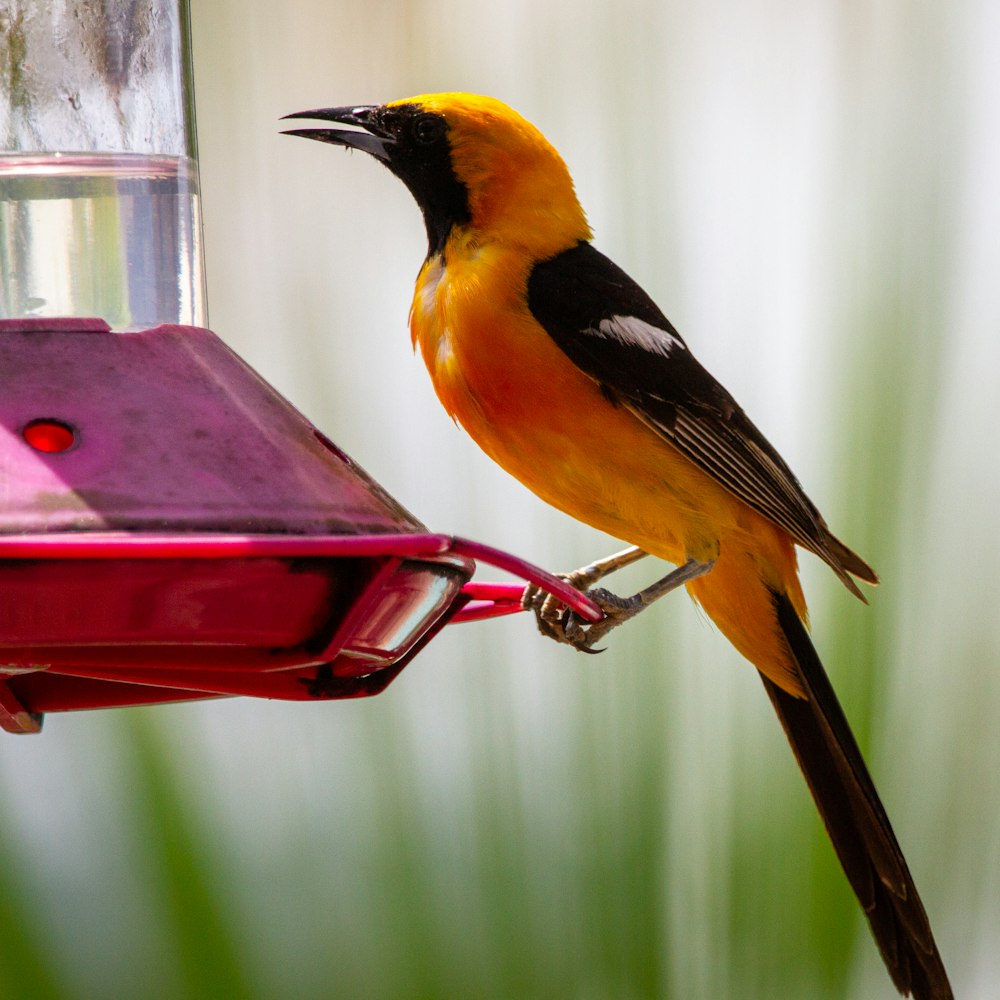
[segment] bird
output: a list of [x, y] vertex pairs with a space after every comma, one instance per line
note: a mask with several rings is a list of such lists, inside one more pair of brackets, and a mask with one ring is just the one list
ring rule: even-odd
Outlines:
[[486, 453], [548, 504], [630, 545], [629, 549], [570, 578], [588, 585], [618, 566], [649, 553], [677, 567], [655, 585], [626, 599], [599, 588], [588, 590], [606, 617], [591, 624], [534, 596], [529, 599], [546, 634], [590, 652], [595, 638], [672, 589], [684, 586], [732, 645], [756, 667], [897, 991], [916, 1000], [946, 1000], [954, 996], [924, 906], [856, 740], [809, 635], [806, 603], [798, 576], [796, 547], [819, 556], [855, 596], [865, 600], [858, 583], [877, 584], [875, 570], [834, 535], [788, 466], [726, 389], [696, 360], [683, 338], [640, 285], [598, 250], [565, 161], [538, 128], [497, 98], [452, 92], [420, 95], [383, 104], [319, 108], [286, 116], [325, 124], [286, 133], [363, 152], [378, 160], [410, 190], [423, 216], [429, 248], [417, 278], [408, 324], [440, 402]]

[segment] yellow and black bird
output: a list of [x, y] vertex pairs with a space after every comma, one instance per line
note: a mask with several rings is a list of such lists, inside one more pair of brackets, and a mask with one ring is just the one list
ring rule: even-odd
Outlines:
[[[536, 127], [498, 100], [458, 92], [417, 96], [383, 105], [318, 109], [287, 116], [353, 127], [295, 129], [291, 134], [364, 151], [380, 161], [409, 187], [423, 213], [430, 248], [416, 283], [409, 325], [444, 407], [494, 460], [554, 507], [679, 567], [650, 591], [625, 600], [596, 593], [610, 620], [618, 620], [674, 586], [684, 585], [736, 648], [757, 667], [898, 991], [923, 1000], [945, 1000], [953, 995], [920, 897], [851, 730], [806, 631], [806, 603], [797, 577], [796, 545], [821, 557], [856, 596], [862, 596], [854, 578], [874, 585], [875, 571], [832, 534], [788, 467], [727, 391], [696, 361], [682, 338], [642, 288], [596, 248], [567, 166]], [[585, 650], [607, 627], [601, 622], [593, 630], [548, 608], [538, 612], [544, 630]]]

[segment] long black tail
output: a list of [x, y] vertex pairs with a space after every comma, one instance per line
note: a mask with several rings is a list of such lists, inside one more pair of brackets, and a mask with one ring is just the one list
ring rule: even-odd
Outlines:
[[774, 595], [779, 624], [799, 667], [807, 698], [793, 697], [762, 675], [763, 682], [789, 740], [846, 875], [866, 915], [888, 971], [900, 993], [921, 1000], [953, 1000], [952, 990], [916, 887], [847, 720], [804, 627], [786, 596]]

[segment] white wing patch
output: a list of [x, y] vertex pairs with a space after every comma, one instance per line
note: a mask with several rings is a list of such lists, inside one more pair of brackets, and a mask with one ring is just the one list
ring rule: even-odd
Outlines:
[[636, 317], [615, 315], [600, 321], [596, 328], [590, 328], [589, 333], [607, 339], [617, 341], [624, 345], [637, 347], [650, 353], [666, 357], [677, 351], [685, 351], [685, 345], [675, 336]]

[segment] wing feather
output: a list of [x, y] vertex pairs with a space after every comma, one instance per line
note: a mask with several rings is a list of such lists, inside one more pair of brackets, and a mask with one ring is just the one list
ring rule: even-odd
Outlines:
[[875, 584], [877, 576], [864, 561], [835, 538], [785, 462], [724, 388], [695, 359], [676, 330], [647, 295], [629, 276], [587, 242], [535, 266], [528, 281], [528, 303], [532, 314], [573, 362], [600, 385], [608, 398], [624, 406], [729, 491], [788, 532], [797, 543], [825, 560], [854, 594], [864, 600], [851, 575]]

